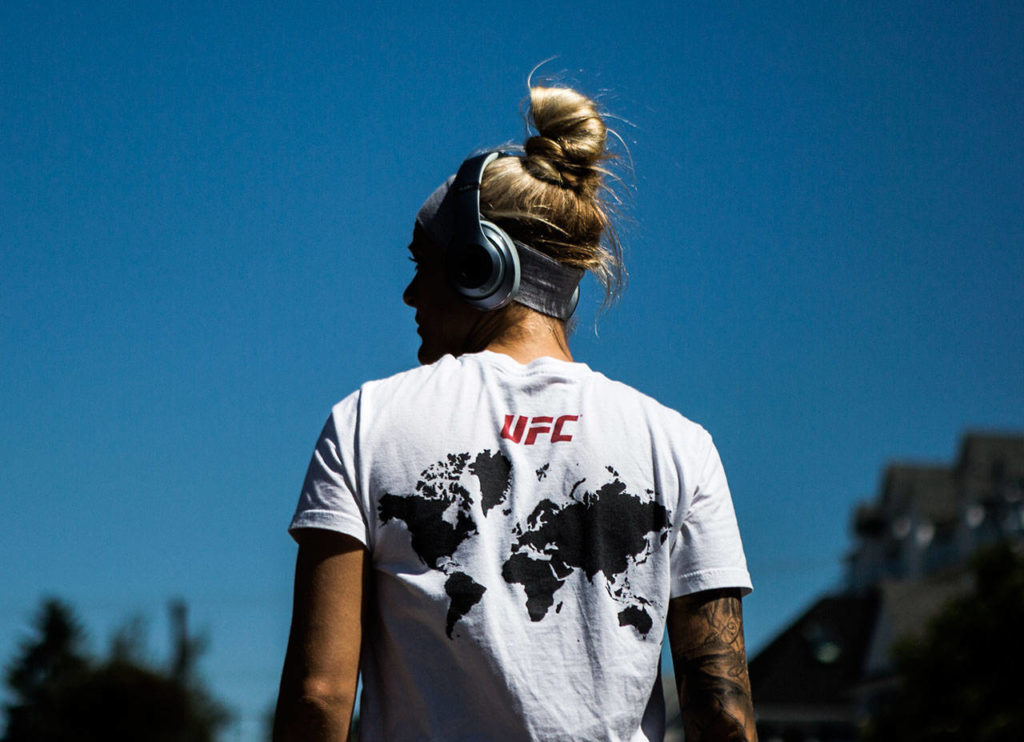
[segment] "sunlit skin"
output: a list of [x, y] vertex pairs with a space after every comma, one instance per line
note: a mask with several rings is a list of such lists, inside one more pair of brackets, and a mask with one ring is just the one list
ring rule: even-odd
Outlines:
[[746, 659], [740, 591], [736, 589], [717, 589], [674, 598], [670, 603], [667, 624], [678, 690], [682, 718], [687, 741], [750, 742], [758, 740]]

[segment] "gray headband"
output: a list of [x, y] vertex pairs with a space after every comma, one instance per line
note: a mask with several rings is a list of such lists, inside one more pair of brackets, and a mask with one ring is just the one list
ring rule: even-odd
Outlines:
[[[521, 277], [518, 290], [512, 300], [537, 311], [564, 321], [571, 316], [575, 308], [576, 292], [585, 270], [568, 266], [522, 243], [514, 241], [519, 256]], [[455, 215], [450, 190], [456, 176], [452, 175], [429, 196], [417, 213], [416, 222], [426, 233], [436, 246], [445, 251], [453, 240], [455, 227]]]

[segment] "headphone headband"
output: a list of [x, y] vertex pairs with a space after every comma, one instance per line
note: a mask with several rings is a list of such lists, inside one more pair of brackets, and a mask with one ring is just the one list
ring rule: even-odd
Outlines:
[[[456, 214], [455, 235], [456, 241], [481, 243], [485, 238], [480, 223], [480, 188], [484, 171], [489, 163], [501, 156], [511, 156], [507, 153], [492, 151], [467, 158], [460, 166], [451, 187]], [[459, 219], [461, 215], [477, 214], [475, 219]]]

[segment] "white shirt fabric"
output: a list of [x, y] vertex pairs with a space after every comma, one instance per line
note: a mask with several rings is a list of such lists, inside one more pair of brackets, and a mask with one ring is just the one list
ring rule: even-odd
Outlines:
[[563, 739], [661, 740], [665, 729], [658, 661], [669, 599], [697, 591], [731, 586], [749, 591], [751, 586], [725, 474], [710, 436], [703, 428], [644, 395], [581, 364], [542, 358], [524, 366], [508, 356], [485, 351], [441, 360], [364, 386], [334, 407], [317, 444], [290, 529], [322, 528], [350, 535], [366, 546], [375, 578], [364, 623], [360, 732], [362, 740]]

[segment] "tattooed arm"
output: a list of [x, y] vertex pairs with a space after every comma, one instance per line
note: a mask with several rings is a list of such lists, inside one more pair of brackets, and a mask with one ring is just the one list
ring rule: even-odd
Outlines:
[[668, 630], [685, 733], [687, 742], [710, 741], [747, 742], [757, 740], [745, 651], [740, 593], [739, 589], [720, 589], [701, 592], [673, 599], [669, 605]]

